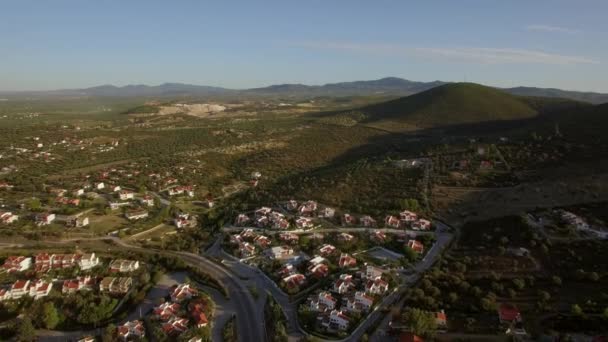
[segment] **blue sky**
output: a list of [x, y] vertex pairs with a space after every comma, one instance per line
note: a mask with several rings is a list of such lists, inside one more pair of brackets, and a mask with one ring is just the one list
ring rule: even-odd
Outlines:
[[105, 84], [155, 84], [175, 82], [242, 88], [281, 83], [317, 84], [394, 76], [415, 80], [469, 81], [498, 86], [524, 85], [608, 92], [608, 0], [530, 0], [361, 1], [321, 0], [243, 1], [111, 1], [61, 0], [45, 1], [7, 0], [0, 3], [0, 90], [30, 90], [84, 87]]

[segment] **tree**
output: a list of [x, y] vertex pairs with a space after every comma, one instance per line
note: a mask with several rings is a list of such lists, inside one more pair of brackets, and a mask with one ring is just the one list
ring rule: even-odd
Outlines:
[[116, 331], [116, 326], [113, 324], [109, 324], [103, 331], [101, 338], [102, 342], [111, 342], [115, 340], [114, 335]]
[[512, 282], [518, 290], [520, 290], [524, 289], [525, 285], [525, 281], [519, 278], [514, 278]]
[[414, 334], [426, 337], [430, 337], [434, 336], [437, 327], [436, 324], [436, 319], [433, 313], [414, 308], [406, 312], [404, 316], [404, 324], [410, 327], [411, 330]]
[[553, 276], [552, 279], [553, 284], [557, 286], [561, 286], [562, 285], [562, 281], [561, 278], [557, 276]]
[[36, 332], [31, 320], [29, 317], [23, 318], [18, 326], [16, 337], [16, 341], [21, 342], [27, 342], [34, 341], [36, 337]]
[[47, 302], [43, 305], [42, 314], [42, 320], [43, 326], [47, 329], [54, 329], [60, 321], [59, 316], [57, 310], [55, 306], [52, 302]]
[[583, 310], [582, 309], [578, 304], [573, 304], [571, 308], [571, 313], [576, 316], [581, 316], [583, 314]]

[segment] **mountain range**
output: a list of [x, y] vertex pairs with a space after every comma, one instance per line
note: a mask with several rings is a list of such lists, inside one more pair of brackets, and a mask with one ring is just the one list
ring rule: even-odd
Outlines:
[[[376, 80], [331, 83], [322, 85], [280, 84], [260, 88], [242, 89], [233, 89], [177, 83], [165, 83], [157, 86], [139, 85], [129, 85], [121, 87], [110, 85], [105, 85], [88, 88], [43, 91], [0, 92], [2, 97], [25, 96], [75, 97], [80, 96], [103, 97], [128, 97], [132, 96], [147, 97], [196, 96], [225, 96], [238, 95], [261, 96], [302, 97], [329, 96], [384, 95], [393, 96], [405, 96], [422, 92], [449, 83], [441, 81], [423, 82], [412, 81], [394, 77], [388, 77]], [[527, 96], [564, 98], [596, 104], [608, 102], [608, 94], [603, 93], [572, 91], [549, 88], [523, 87], [515, 87], [513, 88], [500, 88], [505, 92], [515, 95]]]

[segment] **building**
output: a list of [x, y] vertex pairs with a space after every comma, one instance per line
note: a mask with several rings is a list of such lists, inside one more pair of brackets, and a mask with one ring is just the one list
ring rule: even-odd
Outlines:
[[166, 302], [156, 306], [153, 310], [153, 314], [155, 318], [160, 320], [166, 322], [170, 320], [177, 315], [181, 307], [179, 303]]
[[418, 254], [422, 254], [424, 251], [424, 246], [422, 243], [422, 242], [415, 240], [409, 240], [407, 244], [408, 247]]
[[348, 311], [357, 312], [368, 312], [373, 305], [374, 300], [373, 297], [366, 295], [364, 292], [356, 291], [354, 297], [348, 299], [346, 304]]
[[109, 266], [109, 270], [112, 272], [119, 272], [123, 273], [137, 271], [135, 270], [139, 269], [140, 265], [139, 261], [133, 260], [119, 259], [115, 259], [110, 262]]
[[346, 274], [341, 274], [339, 278], [334, 282], [333, 287], [333, 291], [338, 293], [339, 294], [343, 294], [347, 293], [355, 286], [352, 279], [352, 275]]
[[416, 213], [406, 210], [405, 210], [400, 213], [400, 219], [406, 223], [410, 223], [416, 221], [418, 217]]
[[100, 283], [99, 288], [101, 292], [108, 292], [114, 294], [126, 294], [130, 289], [132, 285], [132, 278], [128, 277], [104, 277]]
[[36, 280], [30, 284], [29, 291], [29, 296], [35, 299], [37, 299], [48, 296], [53, 286], [53, 283], [49, 281], [41, 280]]
[[250, 257], [256, 254], [256, 247], [253, 245], [247, 242], [244, 242], [239, 245], [239, 250], [241, 257], [247, 258], [245, 257]]
[[99, 265], [99, 258], [94, 254], [96, 253], [87, 253], [82, 255], [81, 255], [78, 259], [77, 263], [81, 270], [88, 270], [93, 268]]
[[29, 280], [17, 280], [11, 287], [10, 293], [12, 299], [18, 299], [24, 296], [29, 294], [30, 282]]
[[345, 225], [351, 225], [355, 224], [356, 220], [355, 217], [347, 213], [346, 213], [342, 215], [342, 224]]
[[56, 215], [52, 213], [40, 213], [35, 216], [35, 221], [38, 226], [42, 226], [51, 224], [56, 218]]
[[376, 279], [377, 277], [381, 277], [383, 273], [383, 270], [379, 268], [374, 266], [369, 265], [366, 267], [365, 274], [365, 278], [368, 279]]
[[309, 271], [313, 277], [318, 278], [325, 278], [329, 273], [329, 267], [325, 264], [320, 263], [322, 264], [313, 265], [313, 266], [309, 268]]
[[267, 248], [271, 243], [270, 237], [269, 239], [268, 237], [261, 235], [259, 235], [254, 238], [254, 244], [259, 247], [263, 249]]
[[338, 264], [340, 268], [347, 268], [356, 266], [357, 262], [357, 260], [353, 257], [348, 254], [344, 253], [343, 252], [340, 256]]
[[123, 201], [130, 200], [134, 199], [134, 193], [130, 191], [126, 190], [120, 190], [118, 193], [118, 195], [119, 199]]
[[246, 214], [242, 214], [242, 213], [238, 215], [235, 221], [235, 225], [239, 226], [243, 226], [244, 225], [250, 221], [250, 219]]
[[63, 282], [62, 291], [63, 294], [71, 294], [77, 292], [81, 290], [92, 290], [95, 283], [95, 279], [90, 276], [86, 276], [82, 277], [77, 277], [76, 279], [66, 280]]
[[193, 288], [188, 284], [179, 284], [181, 285], [176, 286], [171, 293], [171, 300], [175, 302], [180, 302], [184, 300], [190, 299], [198, 295], [198, 290], [194, 288]]
[[31, 268], [32, 264], [32, 258], [23, 256], [10, 256], [6, 258], [3, 267], [8, 273], [25, 271]]
[[498, 308], [498, 314], [500, 322], [504, 324], [510, 324], [516, 322], [521, 321], [521, 314], [519, 310], [515, 305], [507, 303], [501, 303]]
[[139, 201], [141, 205], [150, 207], [154, 206], [154, 199], [152, 196], [148, 195], [144, 195], [143, 197], [139, 198]]
[[72, 217], [67, 220], [66, 221], [66, 227], [81, 228], [89, 225], [89, 218], [87, 217]]
[[376, 226], [376, 220], [374, 220], [371, 216], [365, 215], [360, 218], [361, 225], [364, 227], [372, 227]]
[[145, 337], [145, 330], [144, 326], [143, 321], [137, 320], [129, 321], [118, 327], [117, 330], [118, 337], [124, 341], [134, 338], [138, 339]]
[[298, 209], [298, 213], [303, 216], [312, 216], [317, 209], [317, 204], [315, 201], [309, 200], [300, 205]]
[[400, 220], [396, 216], [390, 215], [385, 217], [385, 225], [389, 227], [395, 228], [399, 228], [400, 224]]
[[294, 252], [292, 248], [288, 246], [276, 246], [278, 247], [273, 247], [264, 251], [264, 253], [268, 258], [273, 259], [283, 259], [293, 255]]
[[314, 226], [312, 219], [305, 217], [299, 217], [296, 221], [296, 226], [301, 229], [310, 228]]
[[309, 302], [309, 306], [311, 310], [321, 312], [330, 311], [335, 309], [337, 301], [329, 292], [323, 291], [316, 296], [312, 296]]
[[335, 209], [329, 207], [325, 207], [321, 212], [319, 216], [321, 217], [328, 218], [333, 218], [335, 214]]
[[388, 283], [381, 278], [382, 277], [378, 277], [376, 278], [367, 280], [366, 284], [365, 285], [365, 292], [370, 294], [377, 295], [381, 295], [388, 291], [388, 287], [389, 287]]
[[334, 245], [327, 244], [325, 244], [319, 248], [319, 252], [322, 256], [326, 257], [331, 255], [336, 251], [336, 247], [332, 246]]
[[125, 217], [129, 220], [133, 221], [136, 220], [147, 218], [149, 214], [148, 213], [146, 210], [133, 210], [125, 213]]
[[0, 209], [0, 224], [11, 224], [17, 221], [19, 217], [16, 215], [12, 214], [12, 212], [6, 211], [1, 211]]
[[283, 278], [283, 281], [285, 285], [288, 289], [291, 289], [298, 288], [306, 282], [306, 278], [303, 274], [296, 273]]
[[343, 233], [339, 233], [337, 237], [338, 241], [345, 242], [349, 242], [353, 241], [355, 237], [351, 234], [342, 232]]
[[375, 242], [381, 244], [385, 242], [386, 242], [387, 237], [385, 233], [384, 232], [379, 230], [376, 230], [370, 234], [370, 239]]
[[289, 243], [297, 243], [299, 240], [299, 235], [298, 235], [294, 233], [281, 233], [280, 235], [279, 233], [279, 238], [282, 242]]
[[334, 310], [332, 310], [329, 317], [329, 324], [328, 328], [343, 331], [347, 330], [349, 325], [349, 319], [347, 315], [342, 311]]
[[431, 221], [424, 219], [420, 219], [418, 220], [413, 222], [412, 225], [412, 229], [417, 230], [430, 230], [430, 229], [432, 225]]

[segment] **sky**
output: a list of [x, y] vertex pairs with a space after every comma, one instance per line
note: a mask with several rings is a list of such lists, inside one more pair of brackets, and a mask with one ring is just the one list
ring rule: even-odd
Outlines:
[[282, 83], [320, 84], [345, 81], [366, 80], [392, 76], [418, 81], [467, 81], [502, 87], [523, 85], [589, 91], [608, 92], [608, 0], [469, 0], [389, 1], [325, 0], [239, 1], [73, 0], [32, 1], [28, 0], [2, 0], [0, 4], [0, 90], [41, 90], [90, 87], [98, 85], [157, 84], [175, 82], [236, 88], [250, 88]]

